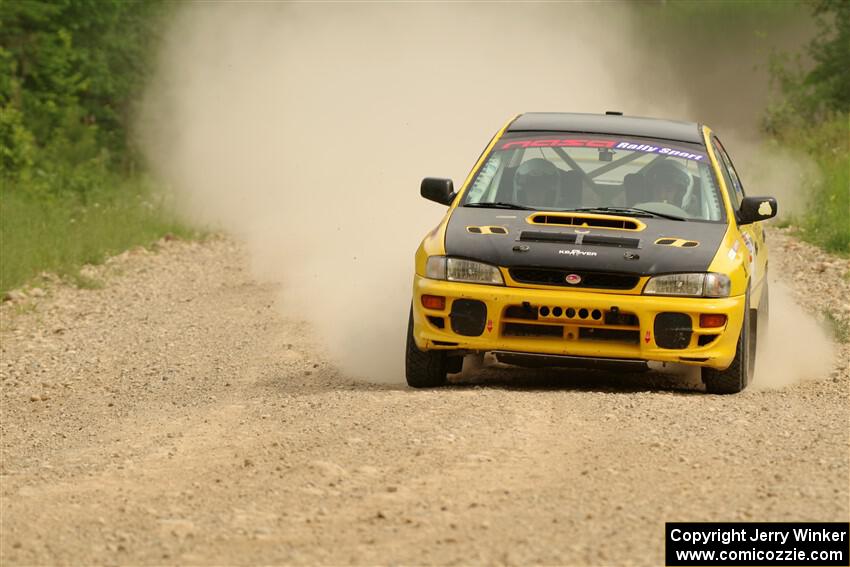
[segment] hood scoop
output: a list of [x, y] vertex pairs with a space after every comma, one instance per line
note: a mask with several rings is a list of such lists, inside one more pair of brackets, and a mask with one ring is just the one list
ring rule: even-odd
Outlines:
[[631, 230], [642, 230], [645, 226], [633, 219], [610, 216], [599, 216], [593, 215], [571, 214], [546, 213], [533, 215], [527, 220], [532, 224], [568, 226], [595, 228], [607, 228]]
[[605, 246], [621, 248], [630, 248], [635, 249], [640, 248], [640, 239], [636, 238], [606, 236], [602, 235], [581, 234], [558, 232], [536, 231], [523, 231], [520, 235], [520, 241], [531, 242], [540, 242], [563, 243], [582, 245], [588, 245]]

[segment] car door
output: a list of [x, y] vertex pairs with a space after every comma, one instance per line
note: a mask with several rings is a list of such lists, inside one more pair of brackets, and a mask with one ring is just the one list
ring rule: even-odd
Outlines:
[[[757, 303], [763, 279], [766, 274], [767, 258], [764, 247], [765, 238], [764, 229], [761, 222], [738, 226], [749, 256], [745, 260], [751, 280], [751, 286], [754, 296], [751, 301]], [[727, 152], [718, 138], [714, 135], [712, 140], [715, 151], [721, 161], [721, 169], [733, 209], [738, 210], [745, 195], [742, 182]]]

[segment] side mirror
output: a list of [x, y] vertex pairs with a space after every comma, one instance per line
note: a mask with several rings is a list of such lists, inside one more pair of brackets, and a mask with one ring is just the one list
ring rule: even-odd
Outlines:
[[738, 224], [742, 225], [765, 220], [772, 218], [777, 214], [778, 207], [776, 199], [772, 197], [745, 197], [741, 203], [740, 207], [737, 213]]
[[427, 199], [447, 206], [451, 204], [455, 196], [453, 189], [453, 182], [451, 179], [433, 178], [424, 178], [421, 184], [420, 190], [421, 196]]

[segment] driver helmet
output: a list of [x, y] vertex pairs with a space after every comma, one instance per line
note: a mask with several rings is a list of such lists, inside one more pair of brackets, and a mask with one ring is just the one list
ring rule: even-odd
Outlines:
[[653, 201], [664, 202], [681, 207], [686, 193], [690, 185], [691, 178], [683, 164], [675, 160], [664, 159], [652, 165], [646, 175], [649, 189]]
[[539, 207], [555, 207], [560, 181], [559, 169], [549, 161], [543, 158], [534, 158], [523, 163], [518, 167], [514, 177], [514, 184], [518, 202], [525, 205]]

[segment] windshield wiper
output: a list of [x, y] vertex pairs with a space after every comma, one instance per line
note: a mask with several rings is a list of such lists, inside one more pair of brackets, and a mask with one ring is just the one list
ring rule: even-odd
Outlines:
[[640, 208], [630, 207], [586, 207], [584, 208], [570, 209], [564, 212], [585, 212], [612, 213], [623, 214], [633, 216], [643, 216], [664, 218], [672, 220], [683, 221], [689, 220], [683, 217], [649, 210]]
[[501, 202], [478, 202], [474, 203], [468, 203], [462, 206], [466, 207], [489, 208], [511, 209], [516, 210], [536, 210], [531, 207], [529, 207], [513, 203]]

